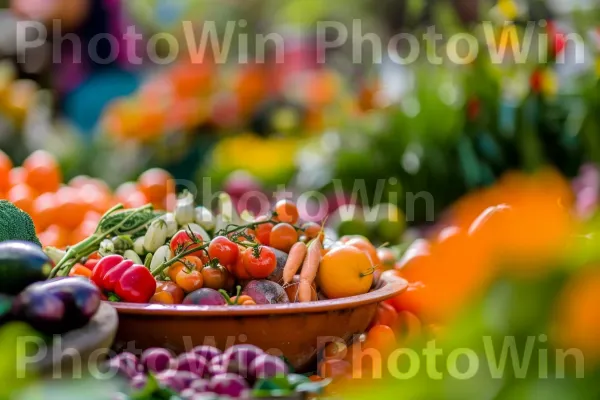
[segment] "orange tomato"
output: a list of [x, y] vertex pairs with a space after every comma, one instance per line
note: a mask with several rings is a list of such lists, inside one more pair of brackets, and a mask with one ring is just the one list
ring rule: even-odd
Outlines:
[[80, 192], [76, 189], [65, 186], [59, 189], [56, 193], [58, 216], [57, 224], [67, 229], [74, 229], [80, 225], [83, 221], [85, 216], [88, 211], [88, 207], [83, 200]]
[[22, 167], [15, 167], [10, 170], [8, 178], [8, 182], [10, 187], [12, 187], [21, 184], [26, 184], [27, 178], [27, 171]]
[[372, 267], [377, 267], [381, 265], [381, 261], [378, 255], [377, 248], [373, 245], [366, 238], [362, 238], [356, 237], [358, 238], [353, 238], [349, 240], [345, 243], [347, 246], [351, 246], [356, 248], [366, 253], [371, 261]]
[[58, 190], [62, 180], [62, 176], [59, 165], [51, 154], [42, 150], [38, 150], [31, 154], [23, 163], [23, 167], [27, 173], [26, 182], [28, 185], [40, 193], [51, 192]]
[[4, 152], [0, 150], [0, 193], [4, 193], [8, 191], [10, 186], [9, 182], [9, 178], [10, 172], [13, 166], [12, 162], [8, 156]]
[[7, 194], [8, 200], [17, 206], [17, 207], [31, 215], [33, 218], [35, 192], [27, 185], [25, 184], [18, 184], [10, 189]]
[[182, 263], [178, 262], [168, 267], [167, 274], [167, 275], [171, 280], [172, 282], [176, 282], [176, 277], [178, 273], [182, 271], [185, 267]]
[[146, 197], [151, 202], [163, 202], [169, 194], [173, 193], [175, 189], [175, 183], [173, 177], [165, 170], [158, 168], [153, 168], [144, 172], [138, 179], [138, 185], [139, 189]]
[[368, 256], [367, 253], [352, 246], [343, 245], [332, 250], [324, 256], [322, 258], [317, 274], [317, 279], [318, 285], [323, 293], [330, 299], [347, 297], [362, 294], [368, 292], [373, 282], [373, 269], [371, 260]]
[[364, 349], [372, 348], [382, 352], [382, 355], [387, 355], [396, 348], [397, 344], [396, 337], [392, 328], [388, 326], [384, 325], [376, 325], [368, 331], [365, 342], [363, 344]]
[[281, 200], [276, 203], [275, 208], [275, 212], [277, 213], [276, 220], [283, 223], [294, 224], [298, 221], [299, 213], [296, 204], [290, 201], [286, 200]]
[[54, 193], [43, 193], [34, 200], [33, 207], [35, 218], [34, 222], [38, 231], [42, 231], [44, 230], [53, 223], [57, 222], [59, 218], [57, 203]]
[[168, 293], [172, 301], [173, 302], [169, 304], [181, 304], [185, 295], [183, 289], [174, 282], [164, 281], [158, 281], [157, 283], [156, 294], [164, 293]]
[[291, 248], [298, 240], [298, 234], [295, 228], [291, 225], [287, 223], [279, 223], [273, 227], [269, 235], [269, 245], [274, 248], [282, 251], [287, 253]]
[[162, 291], [154, 294], [149, 301], [149, 303], [154, 304], [164, 304], [169, 305], [178, 304], [180, 303], [176, 303], [174, 299], [172, 294], [166, 291]]
[[197, 270], [193, 270], [189, 272], [184, 269], [176, 274], [175, 280], [176, 284], [182, 288], [187, 294], [201, 288], [203, 284], [203, 278], [201, 273]]
[[76, 189], [79, 191], [81, 200], [85, 205], [86, 210], [92, 210], [98, 213], [102, 214], [110, 208], [111, 204], [111, 200], [109, 195], [95, 185], [91, 183], [87, 183], [82, 186]]

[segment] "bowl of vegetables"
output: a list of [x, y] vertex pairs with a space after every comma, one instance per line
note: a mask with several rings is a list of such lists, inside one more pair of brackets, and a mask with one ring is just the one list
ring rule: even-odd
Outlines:
[[298, 371], [308, 371], [314, 364], [318, 351], [333, 337], [348, 341], [355, 335], [363, 333], [373, 318], [379, 303], [402, 292], [407, 286], [405, 281], [390, 274], [382, 274], [382, 261], [378, 257], [378, 250], [364, 237], [334, 237], [318, 224], [300, 221], [296, 204], [285, 200], [277, 202], [267, 214], [257, 216], [236, 212], [229, 195], [221, 194], [216, 212], [195, 205], [191, 194], [183, 193], [172, 212], [156, 213], [148, 206], [130, 210], [117, 207], [102, 218], [94, 235], [62, 252], [49, 249], [58, 259], [53, 276], [85, 276], [94, 283], [119, 314], [119, 327], [115, 342], [116, 349], [133, 346], [139, 350], [157, 347], [167, 348], [180, 355], [197, 345], [210, 345], [223, 350], [237, 344], [250, 344], [284, 357]]

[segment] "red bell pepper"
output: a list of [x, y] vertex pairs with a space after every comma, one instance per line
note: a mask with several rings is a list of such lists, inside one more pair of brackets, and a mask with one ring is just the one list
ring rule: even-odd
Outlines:
[[147, 268], [141, 265], [133, 265], [121, 276], [115, 287], [115, 292], [123, 302], [141, 303], [148, 302], [154, 294], [156, 290], [157, 283], [155, 279]]
[[131, 260], [123, 260], [123, 261], [108, 271], [104, 276], [102, 280], [102, 289], [109, 292], [114, 292], [116, 285], [126, 271], [134, 265], [134, 262]]
[[112, 268], [116, 266], [124, 260], [123, 256], [117, 255], [111, 255], [105, 257], [98, 261], [93, 270], [91, 279], [101, 290], [103, 287], [103, 278]]
[[132, 260], [127, 260], [118, 255], [112, 255], [102, 258], [96, 265], [92, 273], [92, 280], [103, 292], [109, 300], [139, 303], [148, 302], [154, 294], [156, 290], [157, 282], [148, 269], [144, 266], [134, 264]]

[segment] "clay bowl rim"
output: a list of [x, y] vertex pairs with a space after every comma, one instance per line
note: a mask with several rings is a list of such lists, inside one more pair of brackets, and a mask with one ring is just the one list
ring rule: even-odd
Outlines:
[[206, 317], [223, 316], [227, 317], [258, 316], [289, 314], [316, 313], [349, 309], [380, 302], [396, 296], [408, 288], [408, 281], [398, 277], [383, 274], [379, 287], [365, 294], [338, 299], [317, 301], [304, 303], [276, 304], [232, 307], [226, 306], [170, 305], [152, 304], [146, 303], [142, 304], [130, 303], [110, 303], [120, 314], [133, 315], [183, 317]]

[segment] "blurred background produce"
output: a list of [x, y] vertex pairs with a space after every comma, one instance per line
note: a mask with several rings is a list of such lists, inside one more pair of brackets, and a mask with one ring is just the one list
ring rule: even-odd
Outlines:
[[[207, 1], [119, 0], [0, 0], [0, 196], [30, 215], [40, 244], [62, 250], [93, 235], [104, 212], [119, 203], [132, 210], [151, 202], [157, 210], [174, 211], [177, 193], [195, 184], [199, 197], [226, 190], [241, 213], [243, 196], [250, 191], [265, 194], [271, 208], [287, 191], [297, 203], [308, 193], [314, 194], [299, 211], [302, 220], [326, 225], [328, 236], [364, 235], [379, 249], [374, 250], [384, 266], [412, 282], [412, 290], [382, 306], [361, 347], [388, 351], [397, 346], [422, 346], [425, 338], [438, 337], [446, 350], [462, 347], [481, 351], [480, 336], [513, 337], [523, 344], [528, 336], [548, 336], [534, 351], [562, 346], [580, 348], [585, 356], [585, 379], [577, 379], [571, 367], [565, 379], [536, 380], [539, 370], [532, 370], [525, 379], [494, 380], [486, 375], [463, 381], [416, 376], [413, 380], [362, 380], [366, 393], [351, 385], [346, 376], [357, 367], [346, 359], [322, 363], [315, 375], [338, 378], [329, 390], [359, 397], [480, 398], [598, 398], [594, 379], [598, 373], [597, 250], [600, 138], [600, 8], [589, 0], [451, 0], [352, 0], [348, 1], [290, 0]], [[408, 33], [422, 37], [432, 25], [444, 37], [434, 46], [422, 39], [419, 57], [402, 66], [388, 58], [373, 60], [373, 42], [362, 40], [362, 60], [354, 62], [350, 44], [328, 50], [326, 63], [317, 63], [317, 22], [338, 21], [351, 28], [355, 18], [362, 22], [362, 33], [375, 33], [385, 48], [393, 34]], [[144, 49], [153, 33], [171, 34], [181, 44], [186, 40], [183, 21], [191, 21], [199, 33], [212, 20], [222, 36], [229, 21], [248, 36], [248, 47], [235, 40], [225, 61], [212, 54], [192, 62], [186, 51], [163, 66], [152, 61]], [[33, 20], [48, 25], [60, 18], [63, 31], [95, 49], [96, 59], [85, 51], [79, 63], [69, 40], [61, 41], [51, 31], [43, 46], [20, 53], [16, 23]], [[469, 32], [479, 46], [479, 53], [461, 64], [449, 58], [450, 36]], [[255, 34], [279, 33], [285, 42], [284, 62], [279, 64], [271, 51], [262, 58], [254, 49]], [[95, 34], [110, 33], [121, 39], [129, 26], [144, 36], [134, 46], [139, 62], [127, 56], [127, 39], [122, 39], [113, 58], [108, 42], [92, 42]], [[9, 341], [31, 328], [12, 323], [1, 326], [0, 335]], [[532, 32], [535, 39], [530, 56], [521, 61], [513, 45], [522, 46]], [[156, 57], [168, 57], [171, 43], [156, 41]], [[0, 364], [0, 381], [15, 373], [8, 364]], [[199, 203], [216, 212], [217, 197]], [[31, 257], [23, 261], [27, 267], [43, 267]], [[62, 58], [60, 63], [50, 62], [53, 51]], [[258, 203], [247, 207], [259, 216]]]

